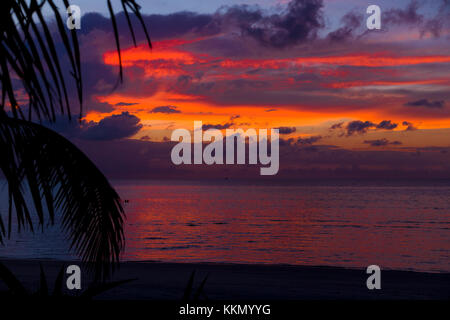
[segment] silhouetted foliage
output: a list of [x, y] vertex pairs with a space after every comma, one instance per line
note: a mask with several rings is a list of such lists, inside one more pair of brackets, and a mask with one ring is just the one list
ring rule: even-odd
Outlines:
[[[54, 223], [55, 212], [61, 212], [63, 228], [71, 242], [71, 248], [93, 267], [96, 277], [107, 277], [114, 268], [124, 244], [123, 225], [124, 213], [120, 198], [101, 172], [80, 150], [65, 138], [39, 124], [31, 122], [33, 115], [40, 121], [44, 120], [54, 122], [58, 113], [67, 115], [70, 120], [73, 106], [69, 100], [66, 82], [55, 45], [61, 42], [70, 65], [70, 70], [77, 92], [80, 120], [83, 115], [83, 100], [80, 52], [76, 29], [68, 30], [55, 2], [51, 0], [1, 0], [0, 5], [0, 77], [2, 93], [0, 108], [0, 169], [8, 182], [8, 223], [3, 222], [0, 214], [0, 243], [11, 234], [12, 216], [15, 212], [19, 232], [23, 228], [34, 229], [32, 215], [37, 214], [39, 227], [43, 228], [45, 222]], [[129, 17], [131, 12], [141, 22], [150, 48], [152, 44], [135, 0], [121, 0], [133, 39], [136, 46], [134, 32]], [[110, 0], [106, 3], [110, 13], [119, 59], [119, 76], [123, 80], [119, 35], [114, 13]], [[51, 30], [43, 15], [43, 5], [48, 5], [56, 21], [57, 30]], [[28, 99], [27, 105], [20, 104], [14, 82], [18, 78], [21, 82]], [[32, 195], [33, 209], [26, 202], [25, 191]], [[62, 0], [63, 9], [69, 6], [68, 0]]]
[[31, 292], [25, 288], [18, 278], [3, 264], [0, 261], [0, 280], [4, 281], [8, 288], [8, 291], [0, 292], [0, 297], [5, 298], [10, 298], [19, 297], [23, 299], [34, 297], [37, 297], [44, 300], [78, 299], [83, 299], [90, 300], [99, 295], [107, 291], [126, 283], [136, 280], [137, 279], [130, 279], [106, 282], [107, 281], [97, 282], [92, 282], [80, 295], [70, 295], [63, 292], [63, 282], [64, 266], [61, 268], [55, 281], [54, 289], [52, 293], [49, 292], [47, 278], [43, 269], [42, 265], [40, 265], [40, 280], [38, 290], [35, 292]]
[[204, 287], [208, 278], [207, 274], [200, 284], [194, 294], [194, 280], [196, 271], [194, 270], [193, 270], [186, 286], [182, 299], [184, 301], [199, 301], [201, 296], [206, 300], [208, 300], [206, 295], [204, 292]]

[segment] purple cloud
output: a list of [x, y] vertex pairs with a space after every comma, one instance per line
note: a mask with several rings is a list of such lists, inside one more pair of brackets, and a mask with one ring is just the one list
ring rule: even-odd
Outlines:
[[392, 130], [396, 128], [398, 125], [396, 123], [392, 123], [391, 120], [384, 120], [380, 122], [376, 127], [378, 129]]
[[118, 102], [120, 103], [116, 103], [115, 106], [130, 106], [138, 104], [139, 103], [132, 103], [122, 102]]
[[234, 123], [226, 123], [224, 124], [203, 124], [202, 126], [202, 130], [215, 129], [221, 130], [230, 128], [233, 124]]
[[162, 106], [156, 107], [149, 111], [151, 113], [163, 113], [168, 114], [181, 113], [181, 111], [177, 110], [177, 108], [178, 107], [169, 105], [167, 106]]
[[405, 126], [406, 126], [408, 127], [404, 130], [408, 131], [411, 131], [418, 130], [413, 124], [413, 123], [407, 121], [403, 121], [402, 125]]
[[292, 0], [287, 6], [284, 12], [277, 14], [265, 15], [259, 7], [251, 7], [244, 5], [228, 7], [224, 7], [215, 14], [213, 22], [204, 29], [209, 30], [213, 30], [216, 34], [223, 28], [227, 28], [231, 25], [235, 25], [240, 30], [243, 35], [250, 37], [258, 41], [261, 45], [278, 48], [282, 48], [298, 44], [316, 38], [318, 30], [324, 27], [323, 10], [323, 0]]
[[296, 128], [294, 127], [281, 127], [277, 128], [279, 130], [279, 134], [290, 134], [296, 132]]
[[137, 116], [132, 115], [128, 112], [122, 112], [122, 114], [114, 115], [104, 118], [97, 123], [93, 123], [91, 122], [86, 125], [86, 128], [82, 128], [82, 132], [79, 137], [82, 139], [93, 140], [113, 140], [126, 138], [131, 136], [135, 134], [142, 128], [142, 124], [140, 124], [140, 120]]
[[403, 144], [399, 141], [390, 141], [385, 138], [381, 138], [383, 139], [369, 140], [365, 140], [364, 143], [374, 147], [378, 147], [390, 145], [399, 145]]
[[297, 144], [302, 145], [310, 145], [322, 139], [322, 136], [318, 135], [319, 136], [313, 136], [306, 138], [298, 138], [297, 140]]
[[405, 106], [414, 107], [436, 108], [439, 109], [443, 108], [445, 106], [445, 102], [442, 100], [437, 101], [433, 101], [426, 99], [421, 99], [419, 100], [408, 102], [404, 104]]
[[358, 134], [362, 134], [366, 133], [368, 129], [376, 126], [375, 124], [369, 121], [365, 121], [365, 122], [358, 120], [350, 122], [349, 122], [346, 127], [348, 137], [356, 133]]

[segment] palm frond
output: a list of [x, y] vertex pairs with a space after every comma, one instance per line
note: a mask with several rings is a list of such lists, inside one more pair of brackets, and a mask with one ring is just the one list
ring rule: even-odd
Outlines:
[[0, 262], [0, 280], [2, 280], [6, 285], [9, 289], [12, 294], [21, 295], [26, 295], [27, 293], [26, 289], [25, 288], [20, 281], [5, 265]]
[[[93, 263], [88, 265], [93, 268], [97, 277], [107, 277], [114, 268], [114, 263], [119, 261], [119, 255], [124, 243], [123, 226], [124, 214], [120, 198], [103, 174], [96, 167], [76, 146], [60, 135], [40, 125], [19, 119], [8, 118], [2, 117], [0, 121], [0, 148], [3, 152], [0, 161], [0, 168], [7, 176], [9, 192], [13, 206], [16, 211], [18, 227], [32, 227], [31, 211], [27, 204], [24, 194], [28, 189], [31, 194], [41, 228], [46, 220], [43, 207], [53, 208], [62, 215], [62, 227], [70, 240], [71, 248], [82, 257], [84, 261]], [[53, 221], [54, 215], [53, 209], [49, 214], [49, 219]], [[8, 229], [11, 230], [11, 210]], [[2, 232], [0, 236], [0, 242], [6, 234]]]
[[93, 281], [81, 295], [71, 295], [63, 292], [63, 282], [64, 266], [61, 268], [54, 285], [55, 289], [52, 295], [48, 295], [48, 289], [47, 278], [41, 264], [40, 267], [40, 282], [38, 291], [34, 292], [29, 292], [22, 284], [10, 269], [0, 262], [0, 281], [4, 282], [10, 291], [2, 292], [2, 297], [17, 296], [24, 298], [39, 296], [40, 301], [61, 301], [61, 299], [77, 299], [90, 300], [94, 298], [98, 295], [122, 285], [138, 279], [129, 279], [109, 282], [101, 281], [103, 282]]
[[190, 298], [192, 293], [194, 280], [195, 274], [196, 272], [197, 271], [193, 270], [190, 276], [184, 292], [182, 299], [184, 301], [188, 301]]
[[207, 274], [203, 280], [201, 282], [194, 294], [194, 281], [196, 270], [194, 270], [191, 274], [185, 289], [182, 299], [184, 301], [190, 301], [191, 299], [194, 301], [199, 301], [201, 296], [207, 297], [206, 296], [204, 292], [204, 288], [209, 275]]
[[47, 297], [49, 293], [48, 292], [48, 288], [46, 276], [41, 263], [40, 264], [40, 281], [39, 285], [38, 294], [41, 296]]
[[[123, 231], [122, 227], [124, 215], [120, 199], [105, 177], [81, 151], [66, 139], [52, 131], [32, 122], [33, 114], [40, 120], [55, 121], [57, 113], [66, 114], [70, 120], [73, 107], [68, 97], [69, 85], [74, 85], [77, 93], [80, 119], [83, 115], [83, 85], [81, 69], [81, 54], [76, 30], [67, 30], [55, 0], [1, 0], [0, 5], [0, 78], [1, 90], [0, 113], [0, 169], [8, 181], [8, 221], [4, 222], [0, 214], [0, 245], [11, 230], [13, 213], [15, 213], [19, 231], [24, 228], [34, 229], [32, 215], [36, 213], [41, 228], [47, 219], [53, 224], [56, 210], [62, 212], [63, 229], [68, 234], [72, 248], [86, 261], [92, 262], [97, 276], [107, 276], [118, 260], [123, 244]], [[140, 8], [134, 0], [121, 0], [122, 5], [135, 46], [135, 35], [129, 13], [135, 14], [143, 29], [150, 49], [151, 41], [140, 12]], [[119, 75], [123, 80], [119, 35], [114, 11], [111, 2], [106, 0], [111, 18], [117, 50], [120, 58]], [[62, 64], [56, 48], [61, 43], [69, 62], [73, 83], [65, 80]], [[42, 14], [44, 4], [49, 5], [56, 22], [56, 30], [52, 30]], [[28, 100], [24, 102], [18, 92], [16, 80], [20, 82]], [[25, 198], [25, 190], [30, 192], [34, 208], [29, 208]], [[65, 8], [69, 6], [69, 0], [61, 0]], [[7, 114], [8, 103], [13, 117]]]
[[63, 283], [63, 279], [65, 268], [65, 266], [63, 265], [58, 273], [58, 274], [55, 281], [53, 293], [53, 297], [61, 297], [62, 295]]

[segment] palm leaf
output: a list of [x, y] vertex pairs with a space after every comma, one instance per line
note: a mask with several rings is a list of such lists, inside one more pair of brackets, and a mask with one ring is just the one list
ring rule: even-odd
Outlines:
[[114, 35], [118, 54], [119, 64], [119, 75], [122, 82], [123, 79], [123, 72], [121, 54], [120, 42], [119, 37], [117, 25], [114, 13], [111, 2], [112, 1], [108, 0], [107, 2], [110, 15], [114, 32]]
[[25, 295], [27, 294], [26, 290], [22, 284], [6, 266], [0, 262], [0, 278], [7, 286], [10, 290], [12, 294]]
[[41, 296], [43, 296], [47, 297], [48, 295], [48, 288], [46, 276], [42, 266], [42, 264], [40, 264], [40, 282], [38, 294]]
[[193, 285], [195, 274], [196, 271], [194, 269], [193, 272], [191, 274], [185, 289], [182, 299], [184, 301], [189, 301], [192, 293], [193, 287]]
[[[18, 216], [17, 222], [19, 227], [32, 227], [31, 216], [24, 194], [27, 189], [33, 195], [34, 207], [52, 206], [62, 214], [62, 226], [69, 238], [71, 244], [71, 248], [87, 262], [93, 262], [87, 265], [95, 270], [96, 276], [108, 276], [111, 268], [114, 269], [114, 262], [118, 262], [119, 254], [124, 242], [123, 229], [124, 214], [120, 198], [103, 175], [96, 167], [76, 146], [60, 135], [40, 125], [19, 119], [0, 117], [0, 148], [3, 152], [0, 162], [0, 168], [7, 178], [11, 197]], [[45, 217], [42, 213], [38, 215], [40, 226], [44, 223]]]
[[[0, 214], [0, 244], [4, 242], [4, 237], [11, 234], [12, 217], [15, 212], [19, 232], [22, 228], [33, 229], [32, 213], [36, 213], [39, 226], [43, 228], [45, 220], [54, 223], [55, 211], [61, 212], [63, 228], [69, 238], [73, 250], [91, 265], [97, 276], [107, 276], [114, 267], [123, 246], [123, 231], [122, 227], [124, 215], [120, 199], [103, 175], [83, 153], [67, 140], [50, 130], [30, 122], [34, 114], [39, 121], [46, 120], [53, 122], [58, 112], [71, 118], [71, 107], [68, 97], [68, 84], [64, 79], [63, 69], [56, 48], [56, 43], [61, 43], [70, 64], [70, 71], [77, 91], [80, 120], [83, 115], [83, 101], [81, 63], [81, 55], [76, 30], [67, 30], [55, 0], [1, 0], [0, 5], [0, 73], [1, 92], [0, 117], [0, 146], [2, 153], [0, 160], [0, 169], [8, 181], [8, 222], [4, 223]], [[129, 14], [133, 13], [141, 24], [150, 48], [151, 42], [138, 6], [134, 0], [120, 0], [135, 46], [136, 40]], [[106, 0], [110, 14], [120, 63], [119, 68], [120, 79], [123, 79], [119, 33], [111, 2]], [[57, 29], [52, 33], [42, 13], [43, 4], [48, 4], [55, 19]], [[27, 104], [19, 98], [14, 79], [19, 79], [28, 99]], [[29, 191], [35, 208], [29, 208], [25, 199], [25, 191]], [[69, 4], [69, 0], [61, 0], [66, 8]], [[12, 119], [6, 113], [8, 106], [12, 114]]]
[[204, 287], [208, 278], [208, 274], [207, 274], [204, 279], [203, 279], [194, 296], [194, 301], [199, 301], [200, 297], [203, 293], [204, 296]]
[[65, 268], [63, 264], [56, 278], [54, 286], [53, 295], [55, 297], [60, 297], [62, 296], [63, 280], [64, 272]]
[[191, 274], [185, 289], [182, 299], [184, 301], [190, 301], [192, 297], [193, 301], [199, 301], [201, 295], [205, 295], [203, 291], [204, 291], [204, 287], [208, 278], [209, 275], [207, 274], [200, 284], [195, 293], [193, 292], [194, 286], [194, 281], [196, 270], [194, 270]]

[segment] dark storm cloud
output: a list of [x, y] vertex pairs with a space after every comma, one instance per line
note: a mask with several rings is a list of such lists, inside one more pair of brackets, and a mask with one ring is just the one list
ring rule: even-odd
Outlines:
[[227, 123], [223, 124], [203, 124], [202, 129], [203, 130], [213, 129], [217, 129], [221, 130], [230, 128], [233, 124], [234, 123]]
[[167, 106], [161, 106], [153, 108], [151, 111], [148, 112], [153, 113], [163, 113], [168, 114], [181, 113], [181, 111], [177, 110], [177, 108], [178, 107], [169, 105]]
[[277, 128], [279, 130], [279, 134], [290, 134], [296, 132], [296, 128], [294, 127], [281, 127]]
[[403, 105], [410, 107], [416, 107], [435, 108], [440, 109], [444, 107], [445, 103], [443, 100], [436, 101], [432, 101], [427, 99], [419, 99], [421, 100], [411, 101], [406, 103]]
[[54, 123], [44, 122], [42, 124], [70, 139], [97, 140], [114, 140], [127, 138], [137, 133], [142, 127], [142, 125], [139, 118], [127, 112], [123, 112], [120, 114], [109, 116], [104, 118], [97, 123], [92, 121], [88, 122], [84, 120], [80, 122], [74, 120], [70, 121], [63, 115], [58, 115]]
[[356, 30], [361, 27], [364, 18], [363, 14], [355, 12], [349, 12], [342, 17], [341, 22], [341, 26], [337, 30], [333, 31], [328, 34], [328, 38], [332, 41], [343, 41], [349, 39], [353, 37]]
[[391, 120], [384, 120], [380, 122], [376, 127], [378, 129], [392, 130], [396, 128], [398, 125], [396, 123], [392, 123]]
[[447, 0], [442, 0], [435, 17], [427, 18], [419, 12], [421, 4], [418, 0], [412, 0], [405, 9], [398, 8], [390, 9], [383, 13], [382, 14], [383, 23], [387, 25], [405, 25], [418, 26], [421, 36], [423, 36], [428, 33], [436, 38], [440, 36], [443, 30], [449, 26], [450, 12], [450, 6]]
[[256, 39], [261, 44], [271, 47], [281, 48], [297, 44], [316, 38], [318, 30], [324, 26], [322, 9], [323, 5], [323, 0], [292, 0], [288, 4], [286, 9], [282, 13], [269, 15], [265, 15], [259, 7], [252, 7], [244, 5], [229, 7], [222, 7], [213, 17], [213, 21], [205, 29], [217, 33], [221, 30], [230, 26], [234, 25], [240, 30], [243, 35]]
[[422, 22], [424, 18], [423, 15], [418, 13], [419, 6], [419, 2], [412, 0], [409, 4], [405, 9], [395, 8], [382, 13], [383, 23], [390, 24], [418, 24]]
[[288, 5], [287, 10], [284, 14], [278, 15], [273, 15], [260, 21], [261, 26], [255, 25], [254, 24], [245, 26], [244, 29], [249, 35], [255, 38], [262, 43], [268, 45], [275, 47], [285, 47], [291, 45], [297, 44], [316, 37], [318, 30], [324, 26], [323, 22], [322, 11], [323, 4], [322, 0], [292, 0]]
[[[142, 15], [145, 23], [153, 39], [168, 38], [197, 31], [211, 23], [212, 19], [212, 15], [194, 13], [185, 11], [166, 15], [155, 14], [151, 15]], [[81, 23], [83, 27], [80, 29], [80, 33], [86, 34], [95, 29], [101, 30], [107, 32], [111, 32], [111, 20], [97, 13], [88, 13], [83, 15]], [[123, 34], [127, 36], [129, 35], [127, 22], [124, 13], [122, 12], [116, 14], [116, 19], [119, 30], [123, 30]], [[145, 35], [140, 27], [139, 22], [135, 16], [132, 13], [130, 16], [136, 36], [137, 41], [145, 40]], [[130, 36], [128, 40], [132, 40]]]
[[182, 85], [188, 85], [193, 79], [193, 77], [189, 75], [180, 75], [177, 79], [177, 84]]
[[132, 115], [128, 112], [122, 112], [122, 114], [114, 115], [104, 118], [99, 122], [95, 124], [88, 124], [87, 128], [81, 133], [80, 138], [90, 140], [113, 140], [125, 138], [129, 137], [135, 134], [142, 128], [142, 124], [140, 124], [140, 120], [137, 116]]
[[322, 139], [322, 136], [318, 135], [319, 136], [313, 136], [305, 138], [298, 138], [296, 142], [300, 145], [310, 145]]
[[355, 120], [348, 123], [344, 128], [342, 123], [338, 123], [331, 126], [329, 130], [341, 129], [346, 129], [346, 136], [351, 136], [355, 134], [364, 134], [370, 129], [375, 128], [373, 129], [392, 130], [397, 128], [398, 124], [394, 123], [390, 120], [384, 120], [377, 124], [370, 121]]
[[402, 125], [408, 127], [404, 130], [409, 131], [419, 130], [413, 125], [413, 123], [407, 121], [403, 121]]
[[341, 129], [344, 123], [342, 122], [334, 124], [329, 128], [330, 130]]
[[365, 122], [358, 120], [354, 121], [352, 121], [348, 123], [346, 127], [348, 137], [349, 136], [355, 134], [363, 134], [367, 132], [367, 130], [376, 126], [375, 124], [369, 121], [365, 121]]
[[132, 103], [122, 102], [118, 102], [120, 103], [116, 103], [115, 106], [130, 106], [138, 104], [139, 103]]
[[369, 140], [365, 140], [364, 143], [374, 147], [377, 147], [391, 145], [399, 145], [403, 144], [399, 141], [390, 141], [385, 138], [381, 138], [383, 139]]

